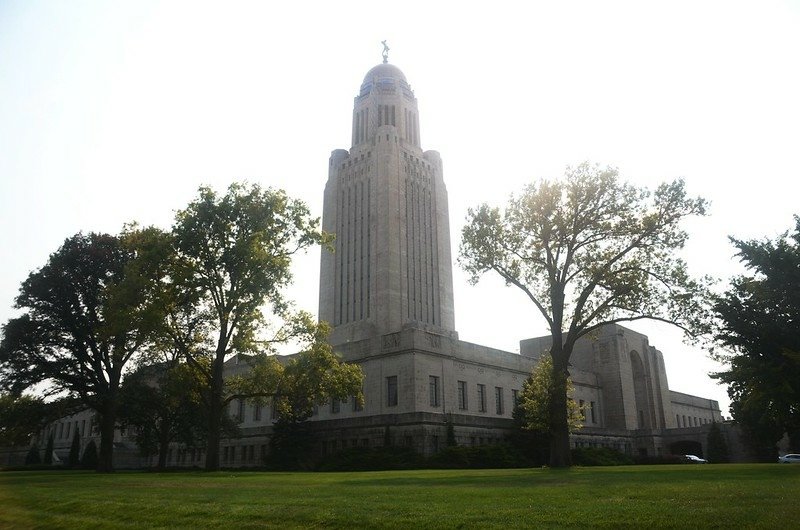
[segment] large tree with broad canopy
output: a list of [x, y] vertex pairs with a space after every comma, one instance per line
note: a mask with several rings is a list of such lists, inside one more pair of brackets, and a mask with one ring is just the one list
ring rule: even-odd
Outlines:
[[527, 186], [520, 195], [512, 197], [504, 210], [484, 204], [469, 210], [462, 235], [459, 262], [475, 284], [487, 271], [499, 274], [506, 283], [522, 290], [547, 322], [552, 338], [550, 351], [554, 379], [550, 418], [551, 445], [550, 466], [565, 467], [570, 465], [567, 393], [567, 382], [570, 357], [577, 340], [608, 324], [646, 319], [672, 323], [690, 333], [698, 323], [707, 297], [707, 281], [691, 279], [685, 262], [676, 254], [688, 238], [680, 223], [687, 217], [706, 214], [706, 200], [688, 197], [683, 180], [662, 184], [653, 192], [620, 182], [617, 170], [584, 163], [567, 171], [561, 180], [544, 180]]

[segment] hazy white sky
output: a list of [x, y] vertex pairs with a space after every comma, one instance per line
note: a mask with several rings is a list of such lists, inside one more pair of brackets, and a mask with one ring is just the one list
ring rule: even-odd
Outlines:
[[[800, 2], [374, 2], [123, 2], [3, 0], [0, 4], [0, 227], [3, 240], [0, 267], [0, 322], [9, 319], [19, 284], [69, 236], [79, 231], [118, 232], [126, 221], [169, 227], [174, 211], [186, 205], [201, 184], [221, 189], [237, 179], [283, 188], [306, 201], [319, 216], [330, 150], [350, 147], [352, 104], [366, 70], [380, 62], [381, 40], [390, 42], [390, 61], [403, 69], [419, 100], [422, 144], [443, 154], [455, 258], [466, 209], [484, 200], [499, 204], [532, 179], [562, 175], [565, 166], [586, 160], [619, 167], [622, 177], [643, 187], [684, 176], [690, 192], [712, 200], [711, 215], [688, 224], [692, 237], [685, 254], [693, 271], [726, 279], [739, 270], [726, 237], [773, 237], [791, 227], [798, 208], [800, 127]], [[546, 334], [544, 322], [520, 293], [491, 278], [472, 288], [455, 268], [456, 325], [462, 339], [516, 352], [519, 339]], [[701, 350], [682, 345], [679, 333], [662, 325], [636, 324], [665, 355], [670, 388], [717, 399], [727, 408], [726, 392], [705, 375], [716, 368]], [[291, 295], [301, 308], [317, 311], [319, 251], [300, 258]]]

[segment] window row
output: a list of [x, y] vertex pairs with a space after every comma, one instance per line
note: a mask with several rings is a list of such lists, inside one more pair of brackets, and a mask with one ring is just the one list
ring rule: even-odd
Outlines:
[[[430, 407], [439, 407], [442, 403], [441, 399], [442, 391], [439, 376], [430, 375], [428, 380], [429, 402]], [[397, 376], [388, 376], [386, 380], [386, 406], [391, 407], [398, 405], [398, 385]], [[459, 410], [469, 410], [467, 386], [467, 381], [457, 381], [457, 398]], [[497, 415], [502, 415], [506, 412], [505, 401], [505, 392], [503, 387], [494, 387], [494, 410]], [[488, 396], [485, 384], [477, 384], [477, 407], [479, 412], [488, 412], [487, 404]], [[519, 399], [519, 393], [518, 389], [512, 389], [512, 406], [516, 406]]]
[[676, 414], [676, 419], [677, 427], [686, 427], [697, 426], [707, 424], [713, 421], [706, 418], [702, 418], [694, 417], [683, 415]]

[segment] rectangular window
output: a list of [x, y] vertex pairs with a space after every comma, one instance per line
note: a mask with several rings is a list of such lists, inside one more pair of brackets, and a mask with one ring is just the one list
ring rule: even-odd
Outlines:
[[461, 410], [467, 410], [468, 406], [467, 395], [467, 383], [464, 381], [458, 381], [458, 408]]
[[501, 416], [504, 412], [503, 395], [503, 387], [495, 387], [496, 414]]
[[479, 412], [486, 412], [486, 401], [485, 384], [478, 384], [477, 387], [478, 392], [478, 396]]
[[363, 410], [363, 402], [358, 399], [357, 396], [351, 396], [352, 398], [352, 411], [355, 412], [359, 412]]
[[519, 391], [515, 389], [512, 389], [512, 396], [513, 406], [516, 408], [519, 404]]
[[244, 400], [240, 399], [238, 401], [238, 406], [236, 415], [236, 419], [240, 421], [244, 421], [244, 415], [245, 405]]
[[681, 426], [680, 421], [680, 415], [677, 415], [676, 413], [676, 423], [677, 427], [679, 427]]
[[340, 412], [340, 401], [335, 398], [331, 400], [330, 411], [330, 412], [334, 414]]
[[592, 424], [596, 424], [595, 402], [591, 400], [590, 405], [590, 414], [591, 422]]
[[260, 421], [261, 419], [261, 405], [257, 403], [253, 405], [253, 421]]
[[431, 407], [439, 407], [439, 376], [429, 376], [429, 402]]
[[398, 397], [397, 376], [390, 376], [386, 378], [387, 398], [387, 406], [398, 406]]

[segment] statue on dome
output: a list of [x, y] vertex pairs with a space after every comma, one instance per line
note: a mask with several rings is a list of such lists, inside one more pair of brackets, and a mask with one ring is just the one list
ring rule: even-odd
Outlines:
[[383, 50], [382, 54], [383, 58], [383, 62], [385, 65], [388, 61], [388, 53], [390, 49], [388, 45], [386, 40], [384, 40], [383, 42], [382, 40]]

